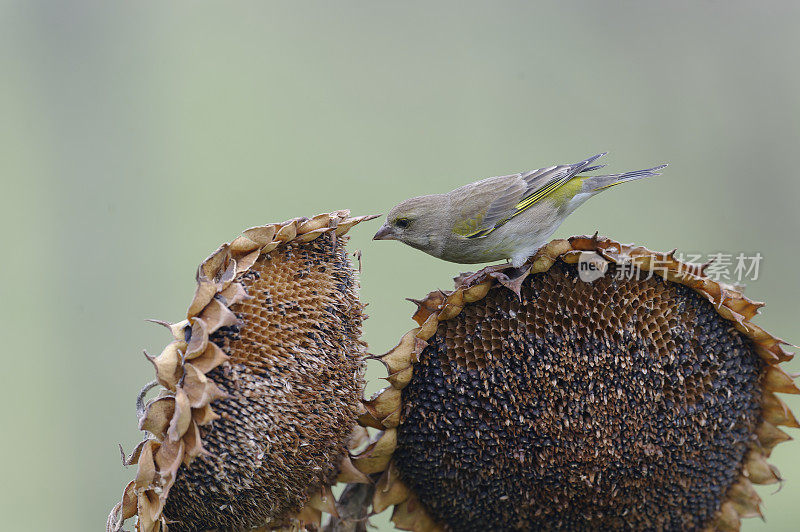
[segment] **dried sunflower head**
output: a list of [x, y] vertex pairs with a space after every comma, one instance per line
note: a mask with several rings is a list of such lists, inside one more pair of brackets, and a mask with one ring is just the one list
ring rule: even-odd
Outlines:
[[348, 444], [364, 430], [355, 426], [362, 392], [364, 343], [360, 339], [363, 308], [357, 296], [357, 280], [344, 250], [345, 234], [354, 224], [373, 217], [350, 217], [347, 210], [249, 229], [229, 244], [224, 244], [200, 265], [197, 275], [197, 288], [184, 321], [167, 325], [175, 339], [157, 357], [151, 358], [161, 390], [157, 397], [143, 405], [144, 389], [139, 401], [139, 428], [148, 434], [127, 462], [139, 465], [135, 479], [124, 488], [122, 499], [109, 516], [108, 530], [120, 530], [126, 518], [137, 516], [137, 531], [242, 530], [262, 526], [264, 530], [287, 526], [316, 528], [322, 510], [336, 513], [330, 487], [338, 475], [351, 480], [363, 477], [349, 463]]
[[[419, 531], [660, 529], [664, 530], [738, 530], [740, 518], [761, 515], [760, 500], [752, 485], [780, 482], [779, 472], [765, 461], [775, 445], [790, 438], [778, 426], [799, 427], [794, 415], [775, 394], [800, 392], [779, 364], [791, 358], [782, 342], [750, 321], [761, 305], [706, 277], [701, 267], [679, 263], [674, 256], [622, 245], [607, 239], [576, 237], [552, 242], [530, 260], [531, 275], [522, 283], [521, 298], [488, 276], [448, 293], [434, 292], [421, 301], [414, 317], [420, 326], [407, 333], [396, 348], [379, 358], [388, 369], [390, 385], [366, 403], [360, 423], [383, 430], [372, 444], [352, 461], [365, 474], [383, 471], [374, 493], [374, 512], [395, 504], [393, 520], [398, 528]], [[581, 252], [594, 252], [606, 271], [591, 283], [579, 279], [576, 263]], [[633, 276], [615, 276], [619, 268], [632, 268]]]

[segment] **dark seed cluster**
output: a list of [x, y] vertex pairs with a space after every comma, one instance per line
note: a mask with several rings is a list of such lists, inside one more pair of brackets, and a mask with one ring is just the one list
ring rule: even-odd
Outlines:
[[231, 357], [231, 363], [217, 368], [207, 375], [232, 397], [213, 403], [221, 418], [200, 429], [206, 454], [180, 469], [163, 513], [171, 522], [170, 530], [183, 531], [213, 529], [238, 530], [268, 523], [277, 524], [302, 507], [308, 498], [335, 478], [339, 462], [344, 455], [346, 441], [354, 426], [363, 384], [362, 361], [364, 346], [359, 340], [362, 317], [353, 274], [341, 242], [326, 234], [307, 244], [282, 247], [261, 258], [240, 280], [253, 298], [231, 307], [239, 320], [239, 325], [220, 329], [210, 338]]
[[529, 276], [522, 289], [522, 302], [509, 290], [497, 288], [452, 319], [442, 322], [415, 366], [413, 380], [402, 392], [404, 408], [394, 459], [402, 478], [434, 517], [457, 532], [515, 530], [692, 530], [702, 528], [717, 510], [728, 487], [736, 481], [759, 415], [761, 362], [750, 343], [720, 317], [710, 303], [689, 288], [655, 278], [616, 279], [616, 268], [591, 284], [578, 279], [575, 266], [557, 262], [548, 272]]

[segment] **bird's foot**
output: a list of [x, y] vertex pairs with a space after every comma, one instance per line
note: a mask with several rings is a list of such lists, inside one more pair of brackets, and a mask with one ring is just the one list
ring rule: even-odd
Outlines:
[[496, 278], [498, 282], [515, 293], [520, 301], [522, 300], [521, 293], [521, 288], [524, 281], [530, 273], [530, 266], [523, 266], [518, 268], [511, 267], [503, 270], [490, 273], [489, 276]]
[[466, 288], [487, 277], [495, 278], [501, 284], [515, 293], [521, 301], [521, 288], [522, 284], [530, 272], [530, 267], [527, 265], [515, 268], [511, 263], [503, 264], [487, 266], [477, 272], [455, 278], [456, 283]]
[[453, 279], [456, 284], [462, 287], [467, 288], [473, 285], [489, 276], [493, 273], [498, 272], [510, 267], [510, 264], [505, 264], [489, 265], [474, 273], [463, 273]]

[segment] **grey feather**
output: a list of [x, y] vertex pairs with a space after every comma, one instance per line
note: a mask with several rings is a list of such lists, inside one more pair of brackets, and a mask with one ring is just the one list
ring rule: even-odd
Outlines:
[[527, 191], [526, 183], [523, 179], [519, 179], [521, 175], [517, 174], [510, 177], [508, 186], [501, 196], [494, 200], [488, 207], [480, 225], [479, 230], [489, 229], [494, 226], [512, 213], [515, 207], [523, 198]]
[[561, 165], [544, 168], [521, 174], [522, 179], [529, 185], [525, 195], [521, 200], [533, 194], [538, 190], [549, 185], [551, 183], [562, 179], [564, 184], [570, 179], [581, 172], [594, 170], [603, 166], [588, 167], [590, 164], [607, 153], [605, 152], [594, 156], [575, 164]]
[[622, 183], [654, 176], [661, 175], [658, 171], [666, 167], [667, 163], [659, 166], [646, 169], [614, 174], [588, 177], [584, 182], [584, 191], [588, 192], [599, 191], [612, 186]]

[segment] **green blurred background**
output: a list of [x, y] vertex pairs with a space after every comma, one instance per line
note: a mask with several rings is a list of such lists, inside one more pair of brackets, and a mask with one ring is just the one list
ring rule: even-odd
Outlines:
[[[160, 352], [167, 333], [144, 318], [181, 319], [193, 292], [195, 265], [213, 249], [246, 227], [345, 207], [357, 214], [381, 213], [408, 196], [444, 191], [478, 178], [577, 160], [608, 149], [612, 172], [671, 162], [663, 177], [620, 187], [590, 202], [564, 223], [557, 236], [595, 232], [665, 250], [764, 254], [760, 278], [747, 287], [748, 296], [769, 302], [758, 322], [789, 341], [800, 342], [797, 261], [800, 125], [800, 9], [795, 2], [566, 2], [531, 5], [525, 2], [152, 2], [0, 2], [0, 175], [2, 179], [2, 303], [3, 349], [0, 513], [4, 530], [99, 530], [134, 470], [121, 467], [117, 442], [129, 450], [138, 439], [133, 398], [153, 372], [140, 351]], [[362, 296], [369, 303], [366, 339], [374, 353], [386, 351], [411, 326], [409, 298], [449, 286], [460, 269], [393, 242], [370, 242], [377, 220], [354, 231], [350, 246], [363, 251]], [[781, 491], [764, 488], [766, 523], [748, 519], [743, 530], [796, 530], [800, 519], [800, 449], [793, 443], [779, 447], [772, 457], [788, 481]], [[391, 530], [384, 515], [375, 519], [381, 530]], [[371, 365], [372, 390], [380, 370]]]

